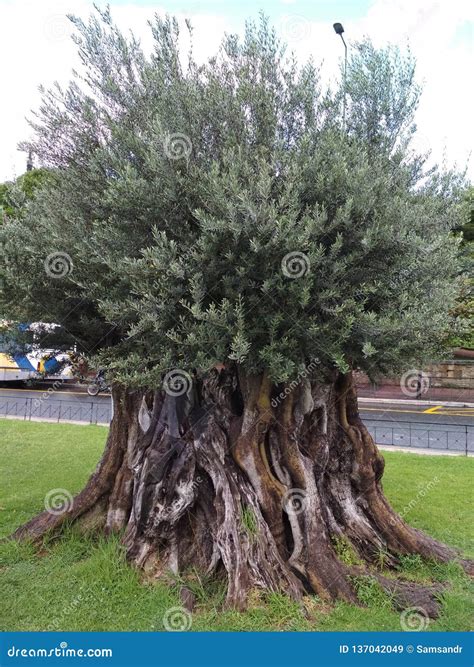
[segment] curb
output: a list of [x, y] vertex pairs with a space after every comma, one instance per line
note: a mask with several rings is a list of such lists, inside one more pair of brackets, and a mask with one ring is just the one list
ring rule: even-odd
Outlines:
[[376, 447], [380, 450], [385, 451], [394, 451], [420, 455], [421, 456], [447, 456], [451, 457], [456, 456], [466, 458], [470, 458], [474, 457], [474, 452], [469, 452], [466, 454], [465, 452], [450, 450], [439, 450], [424, 448], [405, 447], [389, 445], [382, 445], [376, 443]]
[[20, 421], [24, 423], [33, 422], [42, 423], [59, 424], [63, 424], [85, 426], [100, 426], [109, 428], [110, 424], [103, 422], [91, 422], [87, 421], [71, 420], [61, 419], [61, 420], [38, 417], [33, 417], [25, 419], [20, 416], [16, 415], [1, 415], [0, 420], [9, 420]]
[[454, 407], [474, 407], [474, 403], [469, 403], [442, 401], [424, 400], [388, 398], [382, 398], [358, 397], [358, 401], [362, 403], [366, 402], [387, 404], [389, 403], [413, 405], [424, 406], [424, 405], [431, 406]]

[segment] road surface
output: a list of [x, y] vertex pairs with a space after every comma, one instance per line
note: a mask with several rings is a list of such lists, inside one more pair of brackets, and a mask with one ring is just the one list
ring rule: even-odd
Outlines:
[[[385, 403], [364, 400], [360, 402], [360, 413], [362, 418], [378, 444], [418, 448], [441, 449], [474, 453], [474, 407], [454, 407], [444, 406], [441, 402], [437, 405], [409, 405], [396, 402]], [[74, 421], [84, 423], [108, 424], [112, 414], [111, 396], [107, 394], [91, 397], [82, 389], [61, 388], [54, 391], [50, 388], [23, 389], [4, 387], [0, 389], [0, 416], [17, 417], [21, 419], [43, 419], [55, 421]]]
[[41, 419], [59, 421], [73, 421], [90, 423], [109, 424], [112, 414], [112, 403], [110, 394], [100, 394], [95, 397], [90, 397], [85, 390], [78, 391], [65, 388], [54, 390], [52, 388], [22, 389], [6, 387], [0, 387], [0, 417], [8, 416], [23, 419]]
[[455, 407], [445, 406], [441, 403], [434, 405], [404, 405], [400, 403], [383, 403], [363, 401], [359, 403], [361, 417], [377, 443], [381, 445], [390, 445], [426, 449], [446, 450], [470, 453], [474, 453], [474, 407]]

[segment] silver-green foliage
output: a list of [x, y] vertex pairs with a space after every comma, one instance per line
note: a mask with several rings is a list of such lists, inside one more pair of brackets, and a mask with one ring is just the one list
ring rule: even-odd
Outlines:
[[[44, 91], [43, 103], [34, 120], [35, 138], [30, 147], [54, 175], [21, 217], [3, 225], [3, 242], [15, 259], [7, 264], [4, 310], [20, 318], [60, 321], [76, 334], [85, 351], [96, 352], [128, 383], [154, 384], [168, 368], [203, 369], [235, 359], [251, 372], [266, 368], [275, 382], [295, 377], [303, 365], [316, 358], [321, 369], [359, 367], [374, 375], [436, 356], [450, 326], [448, 310], [455, 296], [456, 244], [449, 231], [459, 223], [458, 193], [463, 180], [455, 174], [424, 170], [424, 159], [411, 149], [414, 113], [419, 96], [412, 59], [393, 49], [377, 50], [367, 41], [353, 48], [348, 70], [346, 130], [341, 127], [340, 93], [322, 92], [317, 68], [311, 63], [300, 65], [286, 52], [265, 19], [247, 25], [244, 39], [228, 35], [215, 57], [200, 65], [180, 51], [178, 23], [171, 19], [153, 19], [154, 51], [146, 56], [136, 40], [121, 35], [107, 10], [84, 22], [74, 17], [77, 43], [85, 71], [64, 90]], [[44, 258], [56, 250], [70, 255], [74, 267], [62, 280], [53, 280], [44, 272]]]

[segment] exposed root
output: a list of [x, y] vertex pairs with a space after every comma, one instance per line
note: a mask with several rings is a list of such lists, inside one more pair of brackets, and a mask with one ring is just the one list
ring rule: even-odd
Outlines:
[[13, 539], [40, 542], [46, 534], [57, 532], [65, 522], [71, 522], [91, 512], [96, 511], [96, 507], [104, 503], [117, 483], [117, 476], [120, 470], [127, 447], [127, 441], [136, 427], [133, 416], [136, 412], [135, 408], [136, 396], [128, 393], [122, 388], [115, 386], [113, 395], [115, 410], [114, 418], [111, 424], [104, 453], [99, 464], [82, 491], [74, 497], [72, 503], [65, 504], [63, 508], [56, 508], [52, 511], [45, 510], [25, 524], [19, 527], [12, 535]]
[[[161, 392], [132, 392], [114, 387], [115, 413], [102, 459], [83, 490], [63, 512], [44, 512], [14, 532], [13, 538], [39, 540], [49, 531], [58, 531], [64, 522], [79, 520], [89, 530], [122, 531], [128, 559], [152, 578], [175, 578], [191, 568], [228, 579], [226, 604], [243, 610], [252, 591], [259, 589], [285, 592], [298, 601], [305, 593], [316, 593], [324, 600], [342, 599], [355, 604], [359, 603], [351, 579], [355, 567], [343, 562], [334, 545], [340, 537], [353, 547], [355, 562], [376, 562], [382, 554], [384, 567], [396, 566], [399, 554], [415, 553], [444, 562], [457, 558], [457, 552], [407, 525], [389, 506], [381, 487], [384, 462], [358, 414], [355, 390], [350, 376], [338, 376], [324, 383], [307, 380], [285, 389], [286, 398], [272, 408], [272, 385], [267, 375], [249, 376], [233, 367], [210, 373], [186, 395], [175, 397]], [[425, 587], [372, 574], [400, 605], [421, 606], [430, 614], [437, 612], [436, 587]], [[192, 594], [183, 589], [186, 604], [193, 605]], [[472, 571], [472, 562], [459, 561], [467, 571]]]
[[385, 591], [392, 596], [393, 603], [396, 609], [402, 610], [406, 608], [421, 608], [427, 616], [434, 619], [440, 615], [441, 604], [438, 598], [444, 589], [440, 584], [422, 585], [411, 582], [396, 580], [387, 578], [380, 575], [374, 575], [377, 580]]
[[408, 608], [414, 608], [423, 610], [424, 615], [433, 619], [439, 616], [441, 608], [440, 597], [446, 587], [439, 583], [428, 584], [422, 584], [406, 580], [401, 577], [395, 578], [390, 578], [379, 573], [369, 570], [364, 567], [351, 567], [350, 570], [352, 575], [359, 577], [363, 577], [377, 581], [385, 592], [391, 597], [392, 603], [396, 609], [401, 610]]
[[[353, 461], [350, 480], [358, 495], [355, 500], [363, 515], [359, 522], [368, 521], [372, 534], [371, 539], [375, 552], [381, 541], [383, 550], [396, 554], [419, 554], [424, 558], [446, 562], [460, 558], [457, 551], [437, 541], [420, 531], [409, 526], [390, 506], [383, 493], [381, 482], [384, 466], [383, 459], [361, 419], [358, 412], [356, 391], [352, 375], [347, 375], [342, 379], [339, 398], [340, 422], [346, 436], [352, 445]], [[468, 571], [469, 565], [465, 562], [459, 561]], [[360, 525], [356, 533], [361, 534]]]

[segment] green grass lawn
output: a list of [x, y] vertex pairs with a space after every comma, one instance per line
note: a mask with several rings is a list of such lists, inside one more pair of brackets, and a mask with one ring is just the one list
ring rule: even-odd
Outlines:
[[[0, 630], [143, 631], [162, 630], [165, 610], [180, 605], [177, 585], [152, 584], [141, 581], [141, 574], [127, 565], [118, 538], [85, 537], [75, 529], [68, 529], [61, 539], [49, 542], [38, 553], [29, 545], [20, 545], [7, 541], [0, 545]], [[0, 535], [4, 536], [42, 509], [46, 493], [55, 487], [74, 493], [82, 487], [101, 454], [107, 429], [96, 426], [76, 426], [2, 420], [0, 424]], [[194, 573], [191, 585], [197, 597], [197, 605], [192, 618], [192, 630], [353, 630], [400, 630], [400, 617], [387, 596], [374, 583], [361, 583], [357, 592], [367, 606], [360, 608], [343, 603], [323, 604], [317, 597], [307, 599], [303, 608], [279, 594], [255, 594], [248, 611], [241, 613], [221, 609], [226, 590], [223, 585]], [[460, 549], [473, 556], [472, 487], [474, 460], [461, 457], [425, 456], [385, 451], [386, 465], [384, 485], [389, 499], [411, 524]], [[469, 630], [474, 613], [474, 598], [472, 584], [456, 564], [440, 565], [422, 562], [417, 556], [403, 559], [403, 575], [417, 581], [440, 580], [448, 583], [442, 598], [442, 615], [428, 626], [430, 630]]]

